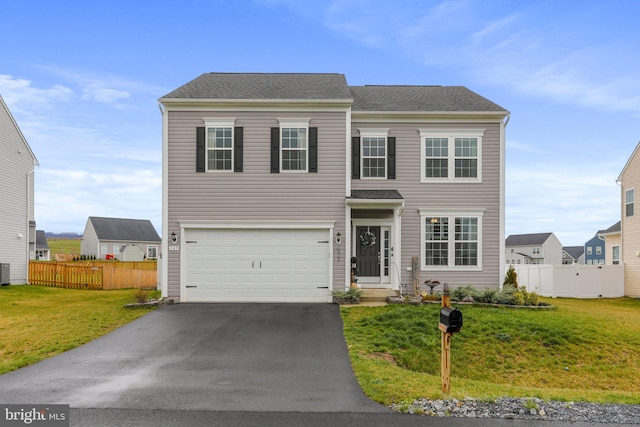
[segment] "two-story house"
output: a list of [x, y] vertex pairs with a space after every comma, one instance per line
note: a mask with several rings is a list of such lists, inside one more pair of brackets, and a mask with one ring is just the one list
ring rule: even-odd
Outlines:
[[635, 204], [635, 194], [637, 189], [640, 189], [640, 142], [634, 150], [616, 181], [621, 186], [621, 214], [620, 237], [622, 264], [624, 264], [625, 295], [632, 297], [640, 297], [640, 213], [636, 213]]
[[159, 99], [163, 114], [163, 240], [162, 294], [183, 301], [330, 302], [332, 291], [349, 288], [351, 268], [356, 267], [360, 287], [394, 290], [413, 281], [412, 258], [417, 257], [422, 280], [435, 279], [452, 284], [497, 287], [502, 279], [504, 220], [504, 174], [505, 120], [509, 114], [505, 109], [463, 87], [419, 86], [349, 86], [343, 74], [206, 73]]
[[505, 262], [512, 265], [521, 264], [557, 264], [561, 265], [563, 262], [563, 247], [554, 233], [534, 233], [528, 234], [509, 235], [505, 242]]
[[0, 181], [3, 199], [0, 205], [0, 262], [2, 266], [2, 284], [23, 284], [28, 283], [29, 260], [35, 255], [36, 239], [34, 204], [34, 172], [38, 162], [35, 156], [2, 97], [0, 95]]
[[584, 254], [585, 264], [590, 265], [601, 265], [605, 264], [605, 259], [606, 249], [605, 240], [600, 234], [603, 230], [599, 230], [596, 235], [586, 242], [584, 246]]

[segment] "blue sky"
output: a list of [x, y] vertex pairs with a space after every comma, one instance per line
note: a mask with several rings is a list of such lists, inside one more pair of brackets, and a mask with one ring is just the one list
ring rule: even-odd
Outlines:
[[343, 72], [349, 84], [463, 85], [511, 111], [507, 132], [506, 167], [506, 234], [554, 232], [565, 246], [580, 245], [620, 219], [620, 190], [615, 181], [640, 138], [640, 25], [640, 2], [633, 0], [556, 0], [550, 1], [472, 0], [430, 1], [347, 0], [341, 1], [249, 0], [113, 1], [108, 2], [23, 0], [3, 4], [0, 20], [0, 39], [4, 40], [0, 62], [0, 92], [41, 164], [36, 171], [36, 218], [38, 229], [54, 232], [74, 231], [82, 234], [88, 215], [149, 219], [161, 231], [161, 114], [156, 100], [204, 72]]

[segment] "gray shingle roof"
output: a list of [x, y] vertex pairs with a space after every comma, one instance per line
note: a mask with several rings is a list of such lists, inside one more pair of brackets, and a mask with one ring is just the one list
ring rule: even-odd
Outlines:
[[565, 246], [567, 247], [563, 247], [563, 251], [570, 255], [573, 259], [577, 260], [578, 258], [584, 254], [584, 246]]
[[403, 199], [403, 196], [396, 190], [352, 190], [350, 199], [373, 199], [378, 200], [399, 199]]
[[339, 99], [351, 102], [351, 97], [344, 74], [298, 73], [205, 73], [166, 95], [162, 98], [177, 98], [243, 100], [332, 100]]
[[505, 109], [472, 91], [462, 86], [388, 86], [382, 85], [348, 86], [344, 75], [335, 73], [205, 73], [164, 96], [162, 100], [168, 101], [172, 99], [231, 100], [257, 100], [261, 101], [278, 100], [284, 101], [291, 100], [339, 100], [352, 103], [352, 111], [381, 112], [486, 112], [508, 113]]
[[161, 242], [161, 239], [152, 224], [149, 220], [127, 219], [117, 218], [89, 217], [89, 220], [92, 224], [99, 240], [129, 241], [142, 242]]
[[461, 86], [373, 86], [351, 86], [350, 90], [354, 97], [353, 111], [381, 111], [434, 112], [452, 112], [456, 111], [473, 112], [506, 112], [505, 109], [470, 90]]
[[597, 234], [601, 234], [620, 233], [621, 231], [621, 221], [618, 221], [618, 222], [614, 224], [608, 228], [604, 230], [599, 230]]
[[46, 237], [46, 234], [44, 230], [36, 230], [36, 249], [39, 250], [45, 250], [49, 249], [48, 241]]
[[508, 236], [505, 242], [506, 246], [516, 246], [537, 245], [541, 245], [550, 237], [552, 233], [535, 233], [533, 234], [528, 234], [512, 235]]

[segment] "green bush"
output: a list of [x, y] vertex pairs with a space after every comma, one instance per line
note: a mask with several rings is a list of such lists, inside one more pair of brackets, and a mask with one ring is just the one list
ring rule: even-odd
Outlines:
[[461, 302], [466, 296], [471, 296], [475, 302], [494, 304], [501, 304], [521, 306], [539, 306], [539, 295], [535, 292], [529, 292], [524, 288], [518, 288], [512, 285], [506, 285], [500, 290], [493, 288], [482, 291], [473, 288], [471, 284], [466, 286], [457, 288], [452, 291], [450, 295], [452, 301]]

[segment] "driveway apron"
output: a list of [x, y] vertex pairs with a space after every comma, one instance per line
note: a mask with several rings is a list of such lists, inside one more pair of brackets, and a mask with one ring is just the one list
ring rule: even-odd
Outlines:
[[330, 304], [177, 304], [159, 309], [92, 342], [31, 366], [0, 376], [0, 403], [68, 404], [73, 408], [162, 409], [169, 410], [363, 412], [388, 412], [386, 408], [366, 398], [357, 383], [350, 364], [338, 306]]

